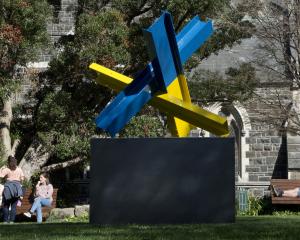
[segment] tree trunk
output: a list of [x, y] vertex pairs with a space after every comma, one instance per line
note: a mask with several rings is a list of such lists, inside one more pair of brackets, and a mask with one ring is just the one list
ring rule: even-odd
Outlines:
[[43, 171], [50, 172], [60, 169], [66, 168], [79, 163], [83, 161], [83, 159], [79, 157], [60, 163], [53, 164], [51, 165], [45, 166], [47, 163], [50, 157], [50, 153], [42, 145], [38, 140], [34, 140], [26, 152], [24, 156], [19, 164], [19, 166], [23, 171], [26, 179], [28, 179], [28, 180], [37, 172]]
[[26, 179], [30, 179], [32, 175], [36, 174], [35, 173], [40, 171], [42, 167], [46, 164], [50, 156], [50, 153], [36, 140], [35, 139], [26, 152], [24, 156], [19, 164], [19, 166], [23, 171]]
[[290, 81], [291, 79], [291, 87], [293, 87], [293, 77], [294, 79], [292, 68], [292, 63], [291, 65], [292, 60], [291, 55], [292, 57], [291, 46], [291, 33], [290, 24], [289, 13], [288, 9], [284, 9], [283, 12], [283, 33], [282, 31], [283, 37], [283, 48], [284, 46], [283, 52], [285, 63], [285, 72], [286, 76]]
[[11, 146], [10, 127], [12, 119], [12, 103], [11, 99], [8, 99], [3, 102], [3, 108], [1, 112], [0, 113], [0, 138], [1, 144], [3, 148], [3, 158], [5, 159], [9, 158], [8, 157], [11, 153]]
[[20, 144], [21, 140], [20, 142], [20, 139], [16, 139], [12, 145], [11, 150], [11, 155], [15, 156], [16, 152], [17, 149]]

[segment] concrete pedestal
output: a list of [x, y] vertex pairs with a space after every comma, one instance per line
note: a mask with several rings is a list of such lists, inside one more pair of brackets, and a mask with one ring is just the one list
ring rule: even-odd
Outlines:
[[230, 138], [160, 138], [144, 139], [92, 139], [91, 144], [92, 153], [91, 168], [90, 201], [90, 222], [94, 224], [122, 224], [135, 223], [140, 224], [207, 223], [234, 222], [235, 216], [234, 141]]

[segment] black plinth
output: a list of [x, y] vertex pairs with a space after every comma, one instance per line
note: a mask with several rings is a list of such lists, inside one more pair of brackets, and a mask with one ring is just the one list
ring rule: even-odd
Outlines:
[[144, 139], [92, 139], [91, 144], [92, 153], [91, 168], [90, 201], [90, 222], [94, 224], [119, 224], [136, 223], [140, 224], [207, 223], [234, 222], [235, 217], [234, 170], [234, 140], [229, 138], [161, 138]]

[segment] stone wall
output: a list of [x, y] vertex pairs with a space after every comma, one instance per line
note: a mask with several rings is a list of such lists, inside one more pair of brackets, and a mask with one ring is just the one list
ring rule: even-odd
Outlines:
[[279, 84], [279, 86], [272, 86], [257, 88], [253, 99], [243, 104], [247, 112], [251, 127], [247, 131], [245, 135], [245, 142], [242, 148], [246, 155], [240, 160], [248, 177], [236, 182], [237, 195], [241, 190], [245, 190], [248, 192], [248, 196], [251, 195], [261, 197], [270, 195], [269, 185], [272, 178], [288, 178], [288, 166], [287, 143], [287, 135], [285, 130], [286, 117], [282, 112], [282, 106], [286, 107], [289, 105], [292, 99], [292, 93], [287, 85], [288, 84]]
[[289, 179], [300, 179], [300, 136], [288, 136], [287, 139], [287, 143], [288, 163], [288, 171]]
[[51, 210], [50, 215], [50, 220], [53, 219], [59, 219], [72, 218], [76, 217], [78, 218], [83, 217], [87, 217], [89, 216], [89, 212], [90, 206], [88, 205], [76, 205], [72, 208], [55, 208]]
[[[73, 35], [74, 33], [74, 25], [76, 9], [78, 4], [78, 0], [61, 0], [61, 4], [58, 6], [53, 6], [53, 8], [54, 12], [52, 21], [48, 23], [47, 28], [47, 30], [50, 35], [51, 41], [53, 42], [57, 42], [61, 36], [68, 35]], [[53, 53], [45, 52], [43, 52], [40, 57], [40, 62], [48, 62], [52, 59]]]
[[246, 168], [246, 172], [248, 172], [249, 180], [251, 182], [263, 182], [268, 181], [272, 178], [287, 178], [287, 159], [286, 138], [286, 134], [282, 126], [285, 124], [286, 116], [282, 112], [280, 105], [286, 106], [290, 103], [292, 98], [290, 89], [286, 87], [277, 88], [260, 88], [256, 90], [257, 97], [247, 103], [246, 105], [251, 123], [251, 130], [249, 133], [249, 137], [246, 138], [246, 143], [249, 144], [249, 151], [245, 153], [249, 160], [249, 164]]

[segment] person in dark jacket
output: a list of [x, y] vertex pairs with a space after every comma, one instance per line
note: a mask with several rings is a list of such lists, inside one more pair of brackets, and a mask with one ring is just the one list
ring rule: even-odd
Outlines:
[[[8, 166], [6, 167], [2, 167], [0, 170], [0, 177], [6, 179], [6, 181], [4, 185], [3, 196], [3, 219], [5, 223], [9, 223], [10, 221], [12, 224], [15, 220], [17, 203], [20, 198], [23, 194], [21, 183], [24, 179], [24, 174], [21, 168], [17, 167], [17, 161], [13, 156], [9, 156], [8, 161]], [[11, 209], [9, 213], [9, 208]]]

